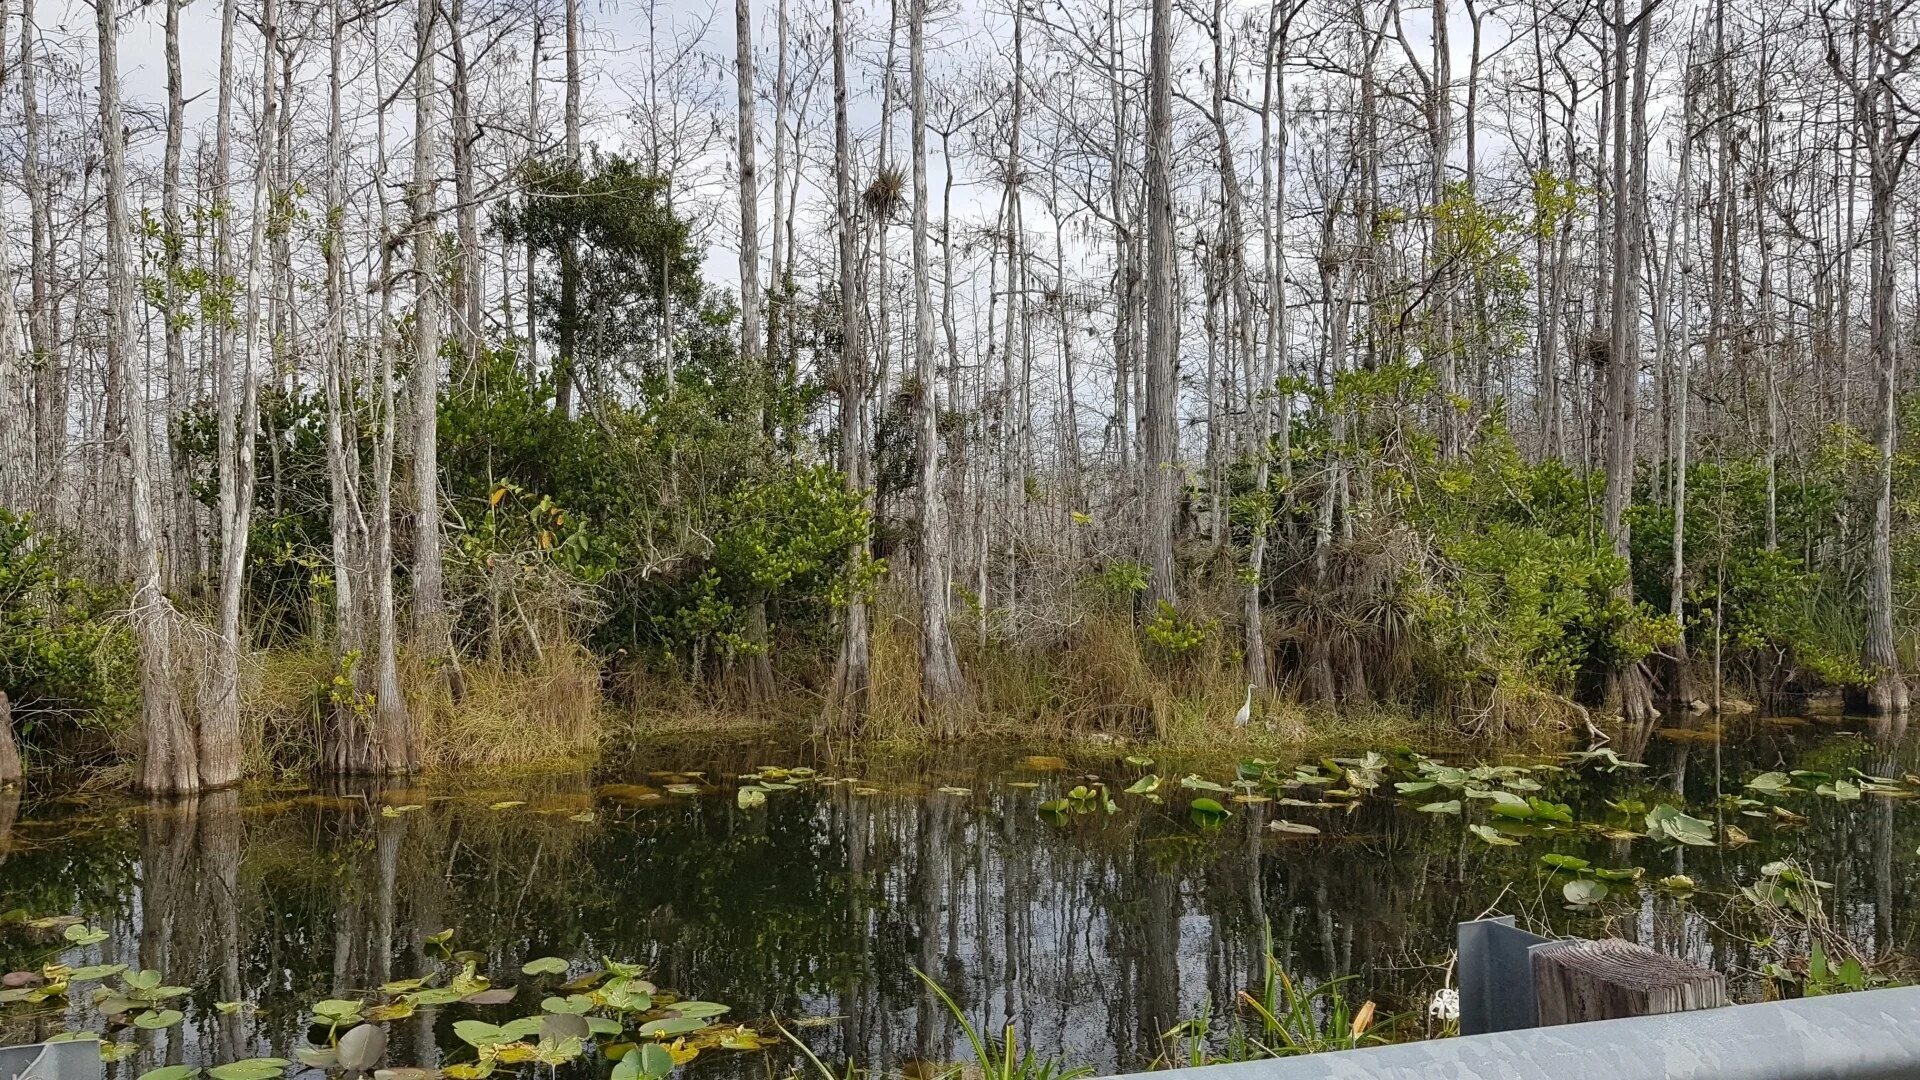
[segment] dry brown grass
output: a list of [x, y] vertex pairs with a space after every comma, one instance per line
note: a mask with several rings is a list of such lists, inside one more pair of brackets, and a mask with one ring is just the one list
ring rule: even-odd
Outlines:
[[[583, 760], [596, 755], [606, 723], [600, 699], [597, 662], [583, 647], [560, 647], [547, 649], [536, 661], [508, 666], [480, 663], [463, 666], [465, 697], [455, 704], [445, 679], [410, 657], [402, 662], [399, 675], [413, 716], [421, 763], [427, 770], [518, 768]], [[254, 778], [311, 770], [317, 761], [324, 730], [323, 717], [336, 664], [330, 649], [323, 645], [251, 653], [242, 668], [242, 708], [246, 774]]]
[[465, 697], [453, 703], [445, 680], [427, 671], [413, 670], [404, 673], [423, 765], [430, 769], [481, 768], [515, 768], [588, 758], [597, 755], [603, 730], [597, 661], [583, 646], [549, 646], [536, 661], [505, 667], [482, 664], [464, 667]]
[[[1201, 643], [1171, 655], [1146, 639], [1122, 606], [1090, 602], [1054, 630], [1013, 641], [991, 638], [984, 644], [963, 629], [955, 634], [970, 692], [966, 730], [969, 737], [988, 737], [1051, 745], [1128, 743], [1190, 753], [1254, 754], [1287, 750], [1373, 747], [1398, 743], [1432, 744], [1441, 734], [1435, 724], [1399, 709], [1376, 707], [1333, 711], [1300, 704], [1284, 694], [1256, 695], [1251, 724], [1241, 729], [1232, 722], [1247, 693], [1243, 666], [1229, 626], [1207, 622]], [[884, 742], [919, 743], [933, 738], [917, 716], [918, 632], [905, 594], [889, 590], [877, 605], [873, 646], [873, 694], [866, 736]]]

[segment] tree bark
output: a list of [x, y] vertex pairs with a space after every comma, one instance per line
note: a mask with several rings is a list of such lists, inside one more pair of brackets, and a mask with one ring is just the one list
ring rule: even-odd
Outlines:
[[413, 170], [409, 191], [413, 281], [415, 289], [413, 368], [411, 386], [413, 417], [411, 476], [415, 518], [411, 575], [414, 635], [423, 660], [443, 671], [457, 703], [465, 691], [450, 636], [450, 621], [444, 591], [437, 434], [442, 305], [440, 276], [436, 258], [438, 211], [435, 34], [437, 7], [433, 0], [418, 0], [416, 18], [415, 114]]
[[[1614, 0], [1613, 227], [1612, 239], [1611, 330], [1604, 389], [1606, 485], [1603, 504], [1604, 528], [1616, 556], [1631, 567], [1629, 506], [1634, 482], [1639, 366], [1640, 275], [1643, 252], [1645, 149], [1646, 58], [1650, 14], [1645, 7], [1631, 24], [1626, 15], [1625, 0]], [[1627, 724], [1642, 727], [1657, 718], [1645, 669], [1637, 660], [1609, 672], [1610, 695]], [[1631, 575], [1617, 589], [1622, 599], [1632, 602]], [[1636, 53], [1630, 69], [1629, 49]]]
[[1174, 546], [1178, 500], [1177, 368], [1174, 321], [1174, 239], [1172, 193], [1172, 10], [1170, 0], [1153, 0], [1150, 32], [1146, 215], [1147, 219], [1146, 394], [1143, 423], [1145, 517], [1144, 554], [1149, 573], [1148, 601], [1156, 603], [1178, 603]]
[[[738, 200], [740, 216], [740, 362], [747, 376], [756, 429], [764, 424], [767, 387], [759, 278], [757, 144], [751, 0], [735, 0], [737, 123], [736, 132]], [[756, 704], [771, 700], [775, 692], [765, 596], [755, 595], [750, 601], [747, 622], [749, 648], [744, 660], [747, 697]]]
[[948, 590], [948, 535], [943, 520], [944, 491], [941, 479], [934, 342], [928, 214], [926, 65], [924, 30], [927, 14], [926, 0], [911, 0], [909, 19], [913, 192], [912, 215], [912, 250], [915, 297], [915, 385], [914, 408], [919, 495], [917, 539], [920, 649], [920, 711], [923, 725], [941, 739], [959, 735], [955, 706], [966, 690], [950, 632]]
[[201, 782], [193, 739], [174, 684], [176, 665], [174, 638], [179, 616], [164, 591], [162, 541], [157, 526], [152, 472], [148, 373], [128, 347], [133, 284], [127, 219], [125, 147], [118, 68], [118, 17], [116, 0], [97, 0], [96, 9], [99, 50], [99, 106], [107, 238], [105, 347], [108, 368], [118, 376], [127, 445], [131, 535], [134, 575], [131, 612], [139, 650], [143, 747], [139, 787], [156, 795], [198, 791]]
[[209, 667], [201, 692], [198, 738], [202, 787], [221, 788], [238, 782], [241, 773], [239, 659], [243, 647], [242, 608], [246, 590], [247, 564], [256, 478], [255, 457], [258, 422], [258, 370], [267, 317], [258, 288], [270, 214], [274, 214], [274, 138], [279, 107], [274, 64], [278, 47], [278, 0], [264, 0], [260, 10], [262, 62], [249, 243], [242, 285], [244, 299], [239, 394], [236, 402], [230, 384], [223, 382], [221, 432], [230, 446], [231, 458], [222, 460], [222, 542], [217, 625], [210, 645]]
[[54, 330], [52, 223], [49, 195], [42, 160], [43, 154], [37, 76], [35, 0], [22, 0], [22, 22], [19, 47], [20, 89], [24, 135], [22, 178], [29, 205], [30, 237], [28, 340], [33, 391], [34, 457], [38, 491], [34, 503], [50, 525], [66, 523], [62, 469], [66, 445], [67, 382], [65, 365]]
[[[847, 60], [848, 45], [845, 0], [832, 0], [835, 136], [835, 197], [837, 222], [840, 320], [839, 397], [840, 464], [849, 490], [865, 501], [868, 494], [865, 479], [866, 442], [862, 406], [865, 363], [857, 286], [857, 263]], [[856, 734], [867, 714], [870, 679], [870, 632], [865, 596], [856, 587], [843, 612], [841, 643], [826, 719], [829, 729], [843, 735]], [[868, 554], [864, 537], [847, 553], [850, 564], [856, 569], [863, 566]]]

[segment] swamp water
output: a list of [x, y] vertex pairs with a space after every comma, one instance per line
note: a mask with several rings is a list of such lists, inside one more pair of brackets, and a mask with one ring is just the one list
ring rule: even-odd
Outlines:
[[[454, 1066], [476, 1060], [468, 1019], [499, 1026], [566, 999], [565, 981], [614, 961], [638, 964], [659, 990], [653, 1010], [597, 1021], [584, 1058], [562, 1071], [605, 1076], [593, 1044], [634, 1040], [644, 1018], [665, 1018], [690, 1076], [782, 1076], [799, 1063], [767, 1018], [782, 1017], [827, 1063], [854, 1060], [893, 1073], [971, 1057], [963, 1036], [913, 972], [929, 972], [985, 1030], [1015, 1022], [1020, 1045], [1104, 1072], [1147, 1066], [1169, 1051], [1168, 1030], [1210, 1011], [1215, 1046], [1235, 1021], [1237, 992], [1259, 986], [1266, 946], [1303, 987], [1338, 978], [1348, 1001], [1376, 1000], [1394, 1039], [1433, 1033], [1426, 1002], [1448, 979], [1454, 923], [1496, 910], [1552, 932], [1628, 937], [1727, 971], [1736, 998], [1763, 995], [1762, 965], [1806, 953], [1806, 926], [1823, 920], [1870, 962], [1914, 953], [1920, 925], [1920, 751], [1904, 727], [1771, 719], [1655, 735], [1639, 769], [1604, 757], [1524, 757], [1495, 772], [1392, 754], [1266, 764], [1127, 760], [1123, 749], [1065, 760], [977, 748], [825, 760], [788, 738], [646, 748], [590, 773], [342, 787], [279, 787], [165, 805], [35, 793], [0, 805], [0, 962], [9, 975], [0, 1036], [17, 1043], [83, 1029], [107, 1035], [108, 1076], [129, 1080], [168, 1062], [204, 1067], [262, 1055], [291, 1059], [329, 1028], [309, 1026], [317, 1002], [387, 1008], [387, 1066]], [[46, 962], [96, 968], [56, 995], [33, 983]], [[677, 1017], [671, 994], [731, 1006], [724, 1016]], [[147, 1007], [137, 1001], [145, 969], [179, 991]], [[216, 1071], [214, 1080], [260, 1080], [280, 1067]], [[457, 1003], [478, 977], [492, 979], [492, 995]], [[537, 1062], [499, 1065], [499, 1075], [549, 1073]]]

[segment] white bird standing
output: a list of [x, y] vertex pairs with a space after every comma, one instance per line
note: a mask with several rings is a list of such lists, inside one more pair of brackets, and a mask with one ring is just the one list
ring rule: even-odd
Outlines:
[[1234, 720], [1236, 727], [1245, 728], [1249, 723], [1251, 712], [1251, 700], [1254, 687], [1250, 683], [1247, 688], [1246, 699], [1235, 715]]

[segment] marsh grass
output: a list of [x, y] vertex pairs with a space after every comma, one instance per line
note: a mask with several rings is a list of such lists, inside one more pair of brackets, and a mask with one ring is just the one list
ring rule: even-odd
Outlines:
[[1353, 1008], [1341, 990], [1354, 976], [1327, 980], [1306, 988], [1287, 974], [1273, 951], [1270, 925], [1263, 930], [1264, 958], [1261, 983], [1257, 991], [1241, 990], [1236, 997], [1235, 1015], [1220, 1050], [1215, 1051], [1209, 1043], [1214, 1024], [1209, 1002], [1200, 1015], [1167, 1031], [1162, 1063], [1189, 1066], [1245, 1061], [1349, 1049], [1386, 1042], [1385, 1033], [1394, 1023], [1393, 1017], [1379, 1017], [1373, 1000]]
[[[403, 658], [399, 674], [413, 717], [422, 766], [429, 770], [512, 769], [590, 759], [596, 755], [615, 718], [602, 706], [597, 663], [583, 646], [550, 647], [537, 658], [509, 665], [483, 662], [463, 665], [465, 695], [455, 703], [446, 679], [413, 656]], [[337, 662], [328, 648], [317, 645], [296, 649], [277, 649], [251, 654], [243, 668], [241, 693], [246, 773], [255, 778], [311, 771], [325, 735], [324, 717]]]

